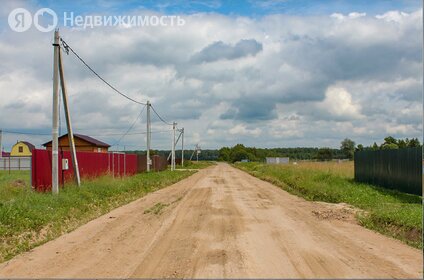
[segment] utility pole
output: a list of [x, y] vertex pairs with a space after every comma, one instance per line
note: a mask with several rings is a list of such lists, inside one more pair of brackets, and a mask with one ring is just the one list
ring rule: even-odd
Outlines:
[[182, 128], [182, 144], [181, 159], [181, 165], [183, 168], [184, 164], [184, 128]]
[[191, 155], [189, 160], [191, 161], [195, 153], [196, 153], [198, 144], [197, 143], [194, 149], [192, 154]]
[[196, 144], [196, 161], [198, 162], [199, 148], [198, 144], [197, 146]]
[[146, 127], [147, 130], [146, 137], [147, 150], [146, 157], [146, 163], [147, 161], [146, 171], [149, 172], [150, 170], [151, 161], [150, 156], [150, 148], [151, 142], [150, 144], [151, 138], [151, 133], [150, 114], [150, 107], [151, 105], [149, 101], [147, 101], [146, 107], [147, 105]]
[[[178, 144], [183, 132], [181, 131], [183, 130], [180, 130], [176, 129], [176, 132], [177, 130], [180, 134], [178, 136], [177, 140], [176, 140], [174, 145], [175, 145], [176, 148], [177, 144]], [[171, 158], [172, 154], [172, 148], [169, 154], [168, 153], [167, 161]]]
[[59, 116], [58, 83], [58, 71], [59, 49], [60, 49], [59, 42], [59, 31], [57, 28], [54, 33], [54, 51], [53, 74], [53, 108], [52, 113], [53, 111], [52, 130], [52, 193], [58, 194], [59, 190], [58, 165], [58, 134], [59, 120]]
[[62, 52], [59, 46], [59, 70], [61, 86], [63, 103], [64, 107], [66, 120], [68, 135], [68, 139], [74, 172], [74, 178], [78, 187], [81, 183], [79, 170], [77, 157], [76, 152], [73, 132], [68, 102], [68, 98], [66, 89], [66, 85], [64, 75], [64, 70], [62, 58]]
[[176, 138], [175, 140], [176, 134], [175, 136], [176, 127], [177, 123], [175, 122], [173, 122], [173, 133], [172, 148], [171, 165], [171, 170], [174, 171], [175, 169], [175, 146], [176, 148], [175, 142]]

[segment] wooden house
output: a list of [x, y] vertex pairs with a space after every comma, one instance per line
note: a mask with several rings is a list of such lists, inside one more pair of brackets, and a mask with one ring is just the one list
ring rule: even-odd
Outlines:
[[[74, 139], [76, 151], [86, 152], [90, 152], [107, 153], [110, 145], [99, 140], [93, 138], [89, 136], [80, 134], [74, 134]], [[68, 133], [59, 137], [59, 151], [69, 151], [69, 146]], [[43, 144], [47, 150], [52, 150], [52, 141]]]

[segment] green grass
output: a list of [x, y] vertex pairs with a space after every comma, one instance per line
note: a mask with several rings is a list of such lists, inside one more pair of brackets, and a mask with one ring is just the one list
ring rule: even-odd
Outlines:
[[202, 169], [213, 165], [216, 163], [209, 161], [198, 161], [200, 162], [186, 160], [184, 161], [184, 165], [182, 168], [181, 165], [177, 165], [176, 168], [179, 169]]
[[352, 176], [340, 174], [329, 169], [325, 171], [321, 168], [296, 166], [292, 165], [278, 166], [272, 166], [259, 163], [240, 163], [235, 166], [259, 178], [270, 182], [293, 194], [300, 196], [308, 200], [336, 203], [344, 202], [361, 209], [365, 210], [365, 214], [358, 214], [357, 219], [363, 226], [400, 240], [416, 248], [422, 248], [422, 197], [420, 196], [403, 193], [374, 186], [355, 182]]
[[65, 188], [61, 189], [57, 196], [50, 193], [39, 193], [32, 190], [29, 186], [29, 173], [0, 173], [0, 262], [7, 260], [18, 254], [57, 237], [64, 233], [71, 231], [81, 225], [113, 209], [159, 189], [172, 184], [191, 175], [194, 171], [184, 171], [178, 172], [165, 171], [161, 172], [143, 173], [131, 177], [117, 178], [106, 176], [83, 182], [80, 188], [68, 183]]
[[160, 214], [163, 209], [168, 206], [170, 205], [166, 203], [158, 202], [160, 203], [157, 203], [153, 206], [152, 207], [145, 210], [144, 213], [145, 214], [147, 214], [152, 213], [156, 215]]

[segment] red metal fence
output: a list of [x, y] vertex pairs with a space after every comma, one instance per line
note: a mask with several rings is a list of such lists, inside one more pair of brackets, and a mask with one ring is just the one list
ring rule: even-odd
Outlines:
[[[80, 174], [82, 178], [87, 178], [100, 176], [108, 173], [117, 176], [134, 175], [137, 171], [137, 155], [118, 153], [104, 153], [82, 152], [77, 152], [77, 156]], [[34, 149], [32, 153], [32, 186], [39, 191], [46, 191], [51, 189], [52, 180], [51, 176], [52, 162], [52, 158], [51, 151]], [[67, 181], [72, 180], [73, 176], [73, 167], [70, 152], [64, 151], [59, 153], [59, 182], [62, 184]], [[62, 170], [62, 159], [68, 159], [69, 166], [69, 170]]]
[[[154, 155], [150, 157], [152, 162], [151, 166], [151, 170], [156, 171], [162, 171], [167, 169], [167, 165], [168, 165], [166, 158], [164, 156]], [[145, 172], [147, 168], [147, 156], [145, 155], [137, 155], [137, 169], [138, 173]]]

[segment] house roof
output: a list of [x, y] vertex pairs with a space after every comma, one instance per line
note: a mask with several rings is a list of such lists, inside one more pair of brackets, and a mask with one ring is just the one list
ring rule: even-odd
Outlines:
[[[106, 143], [91, 137], [86, 135], [78, 134], [74, 134], [74, 138], [78, 138], [87, 142], [95, 146], [100, 147], [110, 147], [110, 145]], [[68, 136], [68, 134], [65, 134], [61, 136], [58, 138], [60, 139]], [[46, 146], [52, 142], [53, 141], [51, 141], [44, 143], [43, 146]]]
[[2, 157], [9, 157], [10, 155], [10, 153], [6, 152], [2, 152]]
[[19, 141], [18, 144], [19, 142], [24, 144], [28, 147], [31, 152], [32, 152], [33, 149], [35, 149], [35, 146], [29, 142], [25, 141]]

